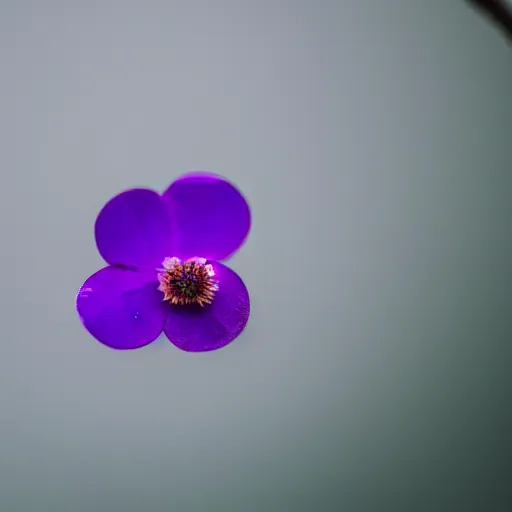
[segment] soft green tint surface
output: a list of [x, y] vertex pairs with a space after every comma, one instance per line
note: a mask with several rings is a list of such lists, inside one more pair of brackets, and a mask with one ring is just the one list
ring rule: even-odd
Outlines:
[[[5, 512], [503, 512], [511, 509], [511, 321], [512, 50], [497, 31], [460, 0], [208, 0], [128, 1], [0, 0], [0, 135], [2, 266], [0, 369], [0, 511]], [[221, 173], [236, 183], [250, 199], [255, 223], [247, 243], [231, 263], [250, 289], [253, 312], [245, 333], [230, 346], [212, 354], [182, 353], [163, 339], [139, 351], [119, 354], [95, 342], [79, 324], [73, 301], [79, 285], [103, 264], [94, 246], [93, 225], [97, 212], [112, 195], [136, 185], [163, 189], [178, 175], [194, 168]]]

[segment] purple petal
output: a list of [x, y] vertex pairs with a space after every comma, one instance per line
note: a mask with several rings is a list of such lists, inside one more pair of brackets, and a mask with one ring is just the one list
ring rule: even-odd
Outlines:
[[106, 267], [89, 277], [78, 292], [76, 304], [78, 313], [86, 329], [100, 342], [112, 348], [119, 349], [132, 349], [141, 347], [150, 343], [160, 335], [163, 329], [167, 313], [167, 309], [162, 301], [162, 293], [157, 290], [158, 284], [153, 274], [145, 274], [131, 270], [112, 267]]
[[164, 331], [171, 342], [182, 350], [193, 352], [198, 352], [214, 350], [225, 346], [236, 338], [246, 326], [250, 311], [250, 302], [247, 290], [241, 278], [232, 270], [218, 262], [212, 262], [219, 283], [219, 287], [212, 304], [204, 307], [171, 306]]
[[230, 183], [218, 176], [206, 173], [196, 173], [183, 176], [169, 186], [162, 196], [167, 203], [173, 220], [176, 224], [176, 251], [174, 255], [182, 258], [201, 257], [211, 260], [221, 260], [225, 259], [237, 250], [243, 243], [250, 229], [251, 217], [249, 207], [246, 201], [239, 191]]
[[95, 226], [96, 242], [100, 253], [107, 263], [114, 265], [121, 265], [131, 267], [150, 267], [157, 268], [166, 256], [172, 256], [172, 228], [169, 213], [160, 195], [153, 191], [145, 189], [133, 189], [122, 193], [111, 199], [103, 208], [98, 215]]

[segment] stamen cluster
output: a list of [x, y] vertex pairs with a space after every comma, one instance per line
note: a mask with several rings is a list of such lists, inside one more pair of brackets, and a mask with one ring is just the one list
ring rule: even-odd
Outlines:
[[206, 264], [206, 260], [201, 258], [195, 258], [183, 261], [178, 258], [165, 258], [162, 264], [163, 268], [158, 270], [158, 280], [160, 284], [158, 290], [164, 293], [163, 300], [175, 305], [199, 304], [202, 307], [207, 304], [211, 304], [218, 289], [218, 284], [215, 278], [215, 273], [212, 265]]

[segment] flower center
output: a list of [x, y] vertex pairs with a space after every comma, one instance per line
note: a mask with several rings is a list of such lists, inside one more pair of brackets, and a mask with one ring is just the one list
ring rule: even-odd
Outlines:
[[174, 257], [172, 258], [165, 258], [162, 264], [163, 268], [158, 270], [158, 280], [160, 284], [158, 290], [164, 293], [164, 300], [176, 305], [197, 304], [201, 306], [212, 303], [215, 293], [218, 289], [218, 285], [215, 279], [215, 272], [211, 264], [205, 264], [206, 260], [201, 258], [193, 258], [183, 262], [178, 258]]

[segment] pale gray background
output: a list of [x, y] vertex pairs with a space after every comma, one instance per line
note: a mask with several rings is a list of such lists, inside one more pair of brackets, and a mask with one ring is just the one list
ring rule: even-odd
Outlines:
[[[0, 133], [2, 264], [0, 371], [0, 511], [5, 512], [164, 512], [310, 512], [488, 512], [512, 510], [507, 488], [512, 478], [510, 459], [511, 319], [512, 49], [492, 26], [459, 1], [436, 0], [72, 1], [0, 1]], [[245, 333], [227, 348], [208, 354], [184, 354], [163, 339], [144, 349], [126, 353], [112, 351], [95, 342], [81, 326], [73, 307], [77, 289], [102, 263], [94, 244], [93, 225], [97, 212], [112, 195], [134, 186], [166, 187], [180, 172], [203, 168], [226, 175], [242, 189], [251, 203], [255, 223], [247, 243], [230, 264], [245, 280], [252, 296], [252, 315]]]

